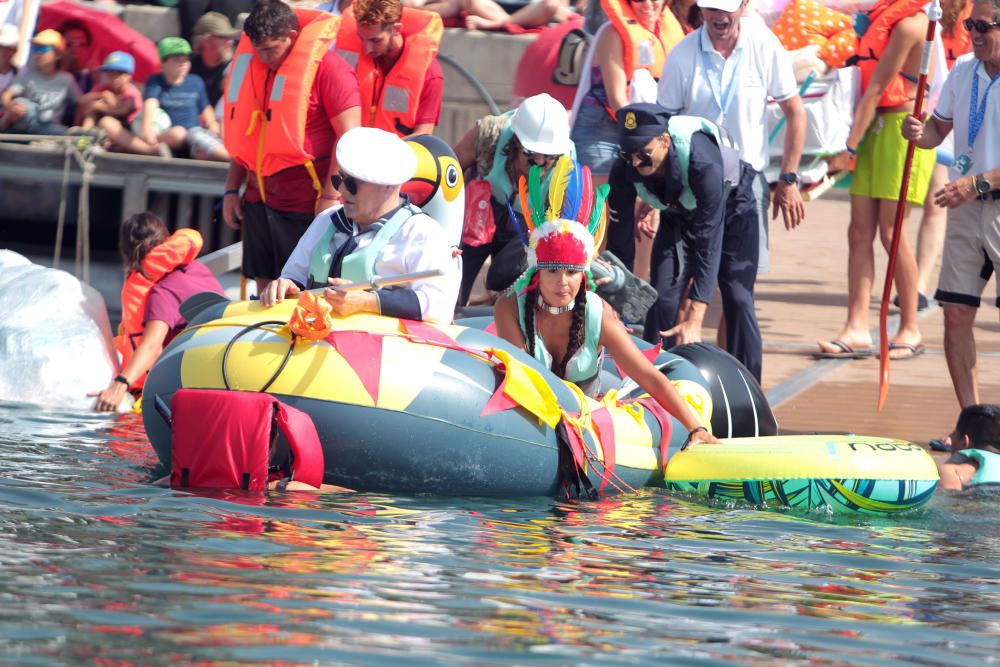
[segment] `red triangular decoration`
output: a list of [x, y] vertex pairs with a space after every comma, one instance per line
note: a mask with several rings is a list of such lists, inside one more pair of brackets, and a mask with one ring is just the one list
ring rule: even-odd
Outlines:
[[488, 401], [480, 415], [481, 417], [515, 408], [519, 405], [505, 393], [505, 388], [507, 377], [504, 367], [499, 364], [495, 367], [499, 372], [503, 373], [503, 380]]
[[341, 355], [356, 373], [375, 404], [378, 404], [378, 396], [382, 353], [383, 335], [374, 333], [359, 331], [333, 331], [326, 339]]
[[603, 491], [614, 471], [616, 463], [616, 446], [613, 422], [610, 412], [604, 407], [591, 412], [591, 417], [601, 443], [604, 457], [603, 464], [602, 481], [598, 491]]

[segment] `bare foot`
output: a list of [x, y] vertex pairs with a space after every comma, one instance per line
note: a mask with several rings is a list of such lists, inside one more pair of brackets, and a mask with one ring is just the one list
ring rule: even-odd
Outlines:
[[909, 336], [902, 336], [900, 335], [889, 344], [889, 358], [893, 360], [910, 359], [922, 355], [926, 350], [919, 337], [915, 339]]
[[467, 30], [494, 30], [500, 28], [503, 24], [503, 22], [499, 22], [475, 15], [468, 15], [465, 19], [465, 25]]

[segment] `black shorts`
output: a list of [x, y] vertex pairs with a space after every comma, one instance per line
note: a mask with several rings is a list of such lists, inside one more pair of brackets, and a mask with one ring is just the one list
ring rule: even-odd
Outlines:
[[243, 275], [249, 278], [257, 278], [271, 280], [278, 278], [283, 267], [298, 242], [315, 217], [312, 213], [278, 211], [258, 202], [256, 203], [244, 203], [243, 236]]

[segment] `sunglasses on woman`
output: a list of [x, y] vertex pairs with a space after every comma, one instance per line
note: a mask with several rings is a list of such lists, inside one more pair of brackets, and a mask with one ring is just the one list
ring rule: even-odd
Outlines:
[[31, 47], [31, 51], [36, 54], [43, 54], [51, 52], [55, 50], [55, 47], [51, 45], [34, 45]]
[[560, 155], [552, 155], [528, 150], [522, 146], [520, 150], [522, 154], [525, 158], [529, 160], [533, 160], [537, 156], [541, 156], [545, 161], [549, 161], [554, 160], [560, 157]]
[[648, 167], [653, 165], [653, 156], [652, 152], [629, 153], [621, 150], [618, 155], [624, 160], [630, 164], [634, 164], [634, 160], [639, 159], [639, 167]]
[[995, 27], [1000, 26], [1000, 23], [994, 22], [990, 23], [983, 20], [975, 20], [968, 18], [963, 21], [963, 25], [968, 32], [972, 32], [974, 30], [981, 34], [986, 34]]
[[346, 189], [347, 192], [352, 195], [357, 195], [358, 183], [357, 179], [348, 175], [341, 175], [340, 173], [331, 175], [331, 183], [336, 190]]

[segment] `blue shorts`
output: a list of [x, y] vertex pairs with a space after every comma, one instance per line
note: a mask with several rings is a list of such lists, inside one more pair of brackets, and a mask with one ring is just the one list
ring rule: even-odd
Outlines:
[[9, 132], [44, 135], [65, 135], [67, 128], [61, 124], [51, 121], [40, 121], [40, 111], [36, 102], [22, 97], [12, 99], [12, 104], [19, 104], [25, 108], [26, 113], [19, 121], [9, 128]]
[[606, 110], [593, 105], [584, 103], [579, 108], [571, 136], [576, 148], [578, 161], [582, 164], [588, 166], [593, 174], [607, 176], [619, 153], [618, 128]]

